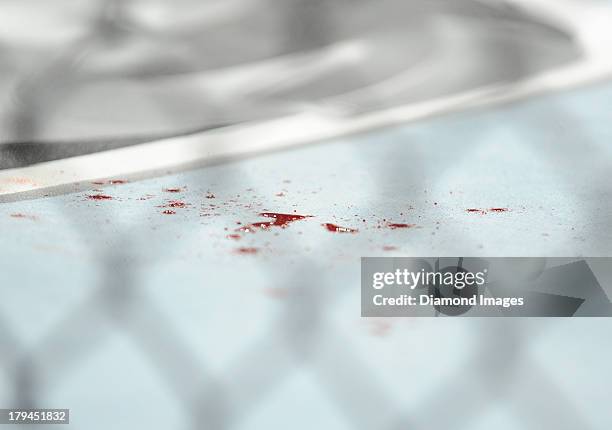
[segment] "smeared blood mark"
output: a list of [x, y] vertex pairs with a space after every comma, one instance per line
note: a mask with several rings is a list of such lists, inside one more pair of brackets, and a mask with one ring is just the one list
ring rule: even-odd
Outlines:
[[14, 213], [10, 214], [10, 217], [15, 218], [22, 219], [37, 220], [37, 217], [32, 215], [28, 215], [21, 213]]
[[240, 240], [241, 238], [242, 237], [238, 234], [230, 234], [226, 236], [228, 237], [226, 238], [229, 238], [235, 240]]
[[88, 195], [87, 198], [91, 200], [111, 200], [114, 198], [110, 196], [102, 194], [97, 194], [93, 195]]
[[280, 193], [275, 194], [276, 196], [281, 197], [285, 196], [286, 195], [282, 192], [278, 192]]
[[259, 249], [254, 247], [240, 247], [235, 250], [236, 253], [243, 254], [254, 254], [258, 253]]
[[260, 216], [273, 219], [270, 221], [266, 221], [253, 223], [242, 227], [237, 230], [239, 231], [248, 232], [252, 232], [257, 229], [267, 229], [271, 227], [278, 227], [285, 228], [291, 223], [295, 221], [301, 220], [313, 216], [309, 215], [287, 214], [268, 212], [264, 212], [259, 214]]
[[169, 215], [177, 214], [176, 213], [176, 212], [172, 210], [166, 210], [162, 211], [162, 214]]
[[92, 181], [92, 184], [97, 185], [103, 185], [106, 183], [103, 181]]
[[372, 319], [371, 322], [371, 328], [370, 333], [375, 336], [379, 337], [383, 337], [389, 334], [392, 328], [392, 324], [388, 321], [383, 319]]
[[494, 212], [506, 212], [510, 209], [506, 208], [490, 208], [489, 211]]
[[183, 191], [182, 188], [167, 188], [162, 190], [165, 192], [174, 193], [178, 193]]
[[383, 246], [383, 250], [386, 251], [393, 251], [399, 249], [395, 246]]
[[359, 231], [356, 229], [354, 229], [346, 227], [339, 226], [331, 223], [325, 223], [321, 225], [324, 226], [327, 230], [331, 232], [342, 233], [356, 233]]
[[415, 224], [399, 223], [388, 223], [387, 226], [391, 229], [410, 228], [415, 226]]
[[214, 194], [210, 193], [208, 193], [205, 197], [208, 199], [214, 199], [217, 197]]

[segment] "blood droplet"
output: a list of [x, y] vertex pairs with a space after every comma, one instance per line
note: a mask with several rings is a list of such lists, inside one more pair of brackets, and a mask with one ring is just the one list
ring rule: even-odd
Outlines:
[[254, 247], [241, 247], [239, 248], [235, 249], [236, 253], [243, 254], [254, 254], [258, 253], [259, 249]]
[[415, 224], [399, 223], [388, 223], [387, 226], [391, 229], [410, 228], [415, 226]]
[[485, 210], [477, 208], [472, 208], [466, 209], [466, 212], [473, 213], [479, 213], [483, 215], [489, 212], [499, 213], [502, 212], [506, 212], [510, 210], [508, 208], [498, 207], [494, 207], [496, 208], [491, 208], [487, 210]]
[[177, 200], [171, 200], [173, 201], [169, 201], [166, 205], [159, 206], [159, 207], [168, 208], [185, 208], [188, 204], [184, 202]]
[[97, 194], [93, 195], [88, 195], [87, 198], [91, 200], [111, 200], [114, 198], [110, 196], [102, 194]]
[[184, 191], [180, 188], [166, 188], [162, 190], [165, 192], [174, 193], [178, 193]]
[[286, 214], [280, 213], [264, 212], [259, 214], [260, 216], [273, 219], [271, 221], [265, 221], [253, 223], [239, 228], [238, 231], [248, 232], [252, 232], [257, 229], [267, 229], [271, 227], [278, 227], [285, 228], [291, 223], [295, 221], [302, 220], [309, 217], [313, 217], [310, 215]]
[[327, 230], [331, 232], [342, 233], [356, 233], [359, 231], [356, 229], [354, 229], [346, 227], [339, 226], [331, 223], [325, 223], [321, 225], [324, 226]]
[[226, 236], [229, 238], [235, 240], [240, 240], [241, 238], [242, 237], [238, 234], [230, 234]]
[[176, 213], [176, 212], [172, 210], [166, 210], [162, 211], [162, 214], [169, 215], [177, 214]]

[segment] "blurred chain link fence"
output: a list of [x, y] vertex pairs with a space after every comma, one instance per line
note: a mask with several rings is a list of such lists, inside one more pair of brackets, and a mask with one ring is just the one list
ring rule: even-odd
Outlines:
[[[539, 70], [561, 65], [580, 57], [570, 35], [513, 7], [511, 2], [445, 1], [288, 0], [150, 1], [142, 0], [83, 2], [64, 0], [41, 2], [20, 0], [0, 4], [0, 65], [2, 72], [3, 167], [22, 165], [66, 151], [66, 144], [101, 150], [198, 130], [280, 116], [304, 109], [323, 109], [353, 115], [497, 82], [519, 80]], [[139, 250], [130, 245], [132, 235], [144, 234], [145, 226], [126, 224], [117, 228], [107, 247], [91, 248], [103, 276], [98, 288], [76, 306], [35, 345], [22, 345], [18, 330], [0, 315], [0, 359], [12, 394], [14, 407], [64, 407], [40, 402], [78, 366], [105, 348], [108, 324], [139, 350], [181, 407], [187, 428], [226, 429], [244, 426], [271, 395], [298, 372], [311, 372], [319, 390], [350, 429], [473, 429], [481, 416], [499, 407], [509, 411], [524, 429], [587, 429], [591, 426], [538, 361], [525, 352], [527, 337], [532, 343], [542, 329], [538, 324], [510, 321], [462, 322], [475, 349], [455, 363], [455, 376], [431, 384], [423, 397], [421, 386], [406, 386], [405, 397], [399, 398], [378, 378], [371, 357], [364, 357], [346, 336], [345, 329], [330, 317], [332, 305], [349, 291], [336, 288], [317, 255], [301, 256], [297, 265], [267, 270], [273, 288], [288, 288], [293, 291], [269, 329], [220, 373], [184, 342], [172, 318], [139, 281], [138, 268], [128, 263]], [[379, 188], [385, 188], [399, 171], [411, 187], [428, 187], [419, 168], [407, 175], [399, 154], [391, 153], [377, 160], [365, 159]], [[78, 235], [91, 227], [67, 208], [56, 207]], [[210, 181], [219, 185], [245, 174], [237, 162]], [[79, 410], [72, 410], [72, 427], [91, 428], [96, 417], [79, 417]], [[550, 114], [551, 120], [580, 124], [561, 108]], [[101, 404], [100, 414], [115, 414], [119, 424], [126, 411], [105, 411]], [[588, 146], [587, 134], [574, 127], [573, 132]], [[369, 204], [374, 208], [385, 205], [374, 196]], [[412, 165], [419, 166], [419, 152], [412, 152]], [[165, 405], [151, 405], [152, 415]], [[518, 389], [514, 381], [528, 377]], [[428, 343], [419, 346], [427, 355]], [[278, 424], [293, 428], [291, 421]]]

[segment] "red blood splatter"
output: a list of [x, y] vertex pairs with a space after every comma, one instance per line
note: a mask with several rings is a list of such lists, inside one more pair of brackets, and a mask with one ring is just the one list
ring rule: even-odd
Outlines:
[[169, 201], [166, 205], [159, 206], [157, 207], [168, 208], [184, 208], [190, 204], [177, 200], [171, 200], [173, 201]]
[[395, 246], [390, 246], [386, 245], [388, 246], [383, 246], [383, 250], [386, 251], [393, 251], [399, 249]]
[[259, 214], [260, 216], [274, 219], [271, 221], [266, 221], [253, 223], [242, 227], [237, 231], [252, 232], [257, 229], [267, 229], [271, 227], [278, 227], [285, 228], [292, 222], [304, 219], [313, 216], [309, 215], [287, 214], [267, 212], [263, 212]]
[[103, 185], [106, 183], [103, 181], [92, 181], [92, 184], [97, 185]]
[[324, 226], [327, 230], [331, 232], [342, 233], [356, 233], [359, 231], [356, 229], [354, 229], [346, 227], [339, 226], [331, 223], [325, 223], [321, 225]]
[[254, 247], [240, 247], [235, 250], [236, 253], [243, 254], [254, 254], [258, 253], [259, 249]]
[[182, 188], [167, 188], [162, 190], [165, 192], [174, 193], [178, 193], [183, 191]]
[[171, 215], [176, 214], [176, 212], [172, 210], [164, 210], [163, 212], [162, 210], [162, 214]]
[[483, 215], [489, 212], [499, 213], [502, 212], [506, 212], [510, 210], [507, 208], [503, 208], [499, 207], [497, 208], [491, 208], [487, 210], [486, 210], [475, 208], [466, 209], [466, 212], [475, 213], [479, 213]]
[[415, 226], [415, 224], [399, 223], [388, 223], [387, 226], [391, 229], [410, 228]]
[[240, 240], [241, 238], [242, 237], [238, 234], [231, 234], [227, 235], [228, 238], [236, 240]]
[[286, 195], [282, 192], [278, 192], [280, 193], [275, 194], [276, 196], [281, 197], [285, 196]]
[[97, 194], [93, 195], [88, 195], [87, 198], [91, 200], [111, 200], [114, 198], [110, 196], [102, 194]]
[[208, 193], [205, 197], [208, 199], [213, 199], [217, 197], [214, 194], [210, 193]]

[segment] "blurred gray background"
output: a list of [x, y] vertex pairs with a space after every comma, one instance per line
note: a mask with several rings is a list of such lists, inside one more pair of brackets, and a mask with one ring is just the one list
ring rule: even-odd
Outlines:
[[[605, 81], [494, 107], [462, 111], [286, 151], [113, 184], [107, 182], [0, 201], [0, 407], [71, 408], [71, 428], [326, 429], [608, 429], [612, 423], [609, 362], [612, 357], [609, 319], [453, 319], [359, 318], [359, 257], [364, 256], [516, 256], [581, 257], [612, 256], [610, 189], [612, 85]], [[301, 112], [354, 117], [500, 83], [516, 82], [584, 60], [584, 51], [576, 35], [557, 20], [550, 2], [533, 2], [533, 9], [508, 1], [291, 0], [63, 1], [4, 0], [0, 5], [0, 168], [8, 169], [223, 127], [240, 127]], [[246, 234], [234, 231], [268, 211], [314, 215], [289, 226]], [[321, 224], [332, 223], [360, 230], [354, 234], [329, 233]], [[509, 207], [508, 213], [473, 215], [467, 208]], [[562, 2], [585, 10], [611, 7], [606, 2]], [[388, 221], [414, 223], [415, 229], [386, 229]], [[186, 204], [167, 216], [162, 207], [177, 199]], [[96, 193], [110, 196], [108, 202], [88, 198]], [[27, 181], [16, 168], [13, 181]], [[609, 280], [600, 279], [609, 294]]]

